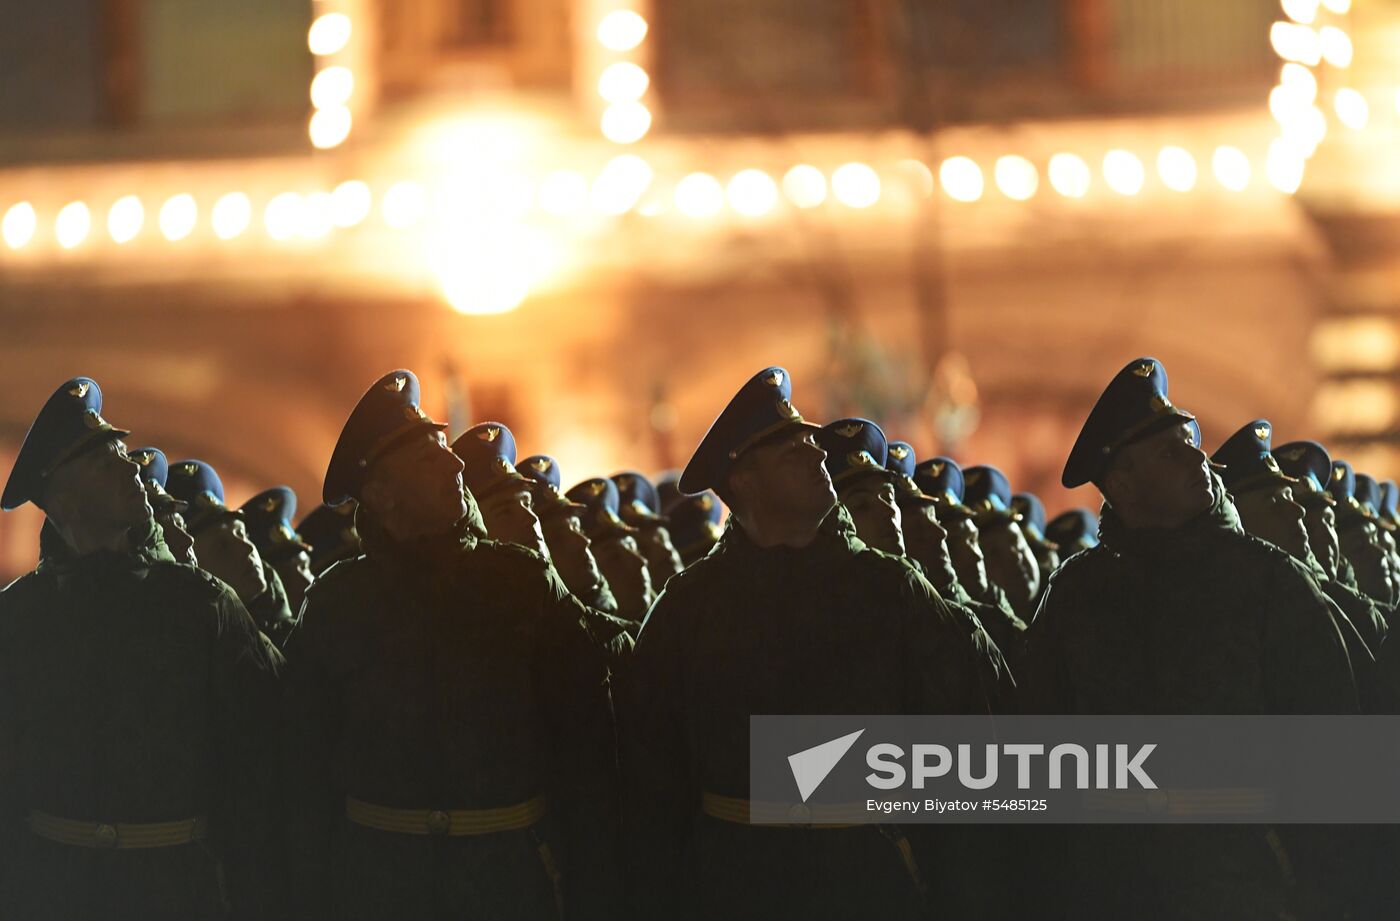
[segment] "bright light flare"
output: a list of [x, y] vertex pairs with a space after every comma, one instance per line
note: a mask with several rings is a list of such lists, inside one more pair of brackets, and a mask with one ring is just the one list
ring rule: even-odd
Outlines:
[[1057, 153], [1051, 157], [1048, 166], [1048, 178], [1055, 191], [1064, 197], [1076, 199], [1083, 198], [1087, 193], [1091, 184], [1091, 172], [1087, 164], [1083, 159], [1072, 153]]
[[58, 243], [63, 249], [73, 249], [82, 243], [87, 237], [91, 227], [91, 217], [87, 205], [81, 201], [67, 203], [58, 213], [55, 222], [55, 232]]
[[332, 66], [320, 71], [313, 79], [310, 85], [310, 100], [317, 109], [326, 109], [346, 105], [352, 96], [355, 82], [353, 73], [349, 68], [342, 66]]
[[251, 223], [252, 215], [252, 204], [248, 196], [242, 192], [231, 192], [222, 196], [216, 201], [211, 213], [211, 222], [214, 233], [221, 240], [231, 240], [245, 232]]
[[301, 229], [304, 202], [302, 196], [294, 192], [284, 192], [270, 200], [264, 211], [264, 224], [269, 235], [273, 240], [282, 241], [289, 239]]
[[347, 45], [352, 33], [352, 23], [349, 17], [342, 13], [327, 13], [314, 20], [308, 31], [308, 47], [313, 55], [324, 56], [337, 53]]
[[1005, 196], [1013, 200], [1024, 201], [1032, 198], [1038, 189], [1039, 177], [1036, 168], [1028, 159], [1015, 155], [1007, 155], [999, 158], [995, 163], [994, 174], [997, 186]]
[[161, 207], [158, 217], [158, 222], [162, 235], [168, 240], [174, 242], [185, 239], [192, 233], [197, 221], [197, 205], [193, 196], [187, 193], [182, 193], [169, 198]]
[[1250, 163], [1246, 154], [1235, 146], [1223, 145], [1216, 148], [1212, 156], [1212, 170], [1218, 182], [1227, 190], [1237, 192], [1242, 191], [1248, 186], [1252, 172]]
[[1285, 60], [1316, 67], [1320, 62], [1322, 55], [1321, 44], [1318, 32], [1311, 27], [1289, 22], [1275, 22], [1270, 28], [1270, 42], [1277, 55]]
[[650, 186], [654, 175], [650, 165], [640, 157], [628, 154], [613, 158], [602, 170], [592, 184], [591, 199], [594, 208], [605, 215], [614, 216], [623, 214], [635, 207]]
[[1339, 120], [1346, 126], [1354, 130], [1360, 130], [1365, 128], [1369, 120], [1369, 105], [1366, 99], [1360, 92], [1353, 88], [1342, 88], [1337, 91], [1334, 100], [1334, 107]]
[[631, 10], [615, 10], [603, 18], [599, 23], [596, 34], [598, 41], [605, 47], [616, 52], [625, 52], [636, 48], [644, 39], [648, 31], [647, 21], [639, 14]]
[[610, 141], [620, 144], [630, 144], [641, 140], [648, 132], [651, 126], [652, 117], [648, 108], [639, 101], [613, 103], [606, 108], [601, 116], [600, 127], [602, 134]]
[[1145, 169], [1140, 159], [1128, 150], [1116, 149], [1106, 153], [1103, 162], [1103, 171], [1106, 184], [1116, 193], [1126, 196], [1134, 196], [1142, 190], [1145, 182]]
[[628, 61], [619, 61], [608, 66], [600, 75], [598, 85], [598, 94], [609, 103], [637, 101], [645, 94], [649, 86], [649, 77], [646, 71], [635, 63]]
[[19, 202], [8, 208], [0, 224], [0, 235], [11, 249], [17, 250], [28, 244], [32, 239], [37, 228], [37, 215], [32, 205], [28, 202]]
[[114, 202], [107, 215], [107, 226], [110, 237], [118, 244], [125, 244], [135, 238], [139, 233], [144, 223], [144, 208], [139, 198], [134, 195], [127, 195]]
[[1196, 184], [1198, 172], [1196, 161], [1187, 150], [1177, 146], [1167, 146], [1158, 153], [1157, 169], [1164, 185], [1171, 190], [1184, 193], [1192, 190]]
[[385, 193], [382, 204], [383, 213], [385, 221], [391, 228], [402, 229], [413, 225], [422, 219], [427, 209], [426, 195], [422, 187], [414, 182], [405, 180], [394, 184]]
[[331, 194], [332, 200], [332, 218], [336, 227], [349, 228], [357, 225], [367, 218], [372, 208], [372, 194], [368, 185], [360, 180], [347, 180], [337, 185]]
[[571, 170], [558, 170], [548, 175], [540, 185], [538, 195], [539, 204], [542, 210], [557, 217], [566, 217], [578, 214], [586, 207], [588, 198], [588, 182], [579, 172]]
[[764, 171], [752, 168], [743, 170], [733, 176], [728, 184], [726, 192], [729, 203], [739, 213], [747, 217], [758, 217], [766, 214], [774, 208], [778, 199], [778, 188], [773, 179]]
[[313, 114], [309, 123], [309, 135], [313, 146], [319, 149], [329, 149], [338, 146], [349, 137], [353, 121], [349, 108], [342, 106], [320, 109]]
[[980, 167], [970, 158], [963, 156], [955, 156], [942, 161], [939, 170], [939, 178], [945, 193], [955, 200], [961, 202], [974, 202], [981, 198], [984, 188], [984, 179]]
[[835, 198], [845, 206], [856, 209], [868, 208], [878, 202], [881, 192], [881, 184], [879, 176], [873, 168], [863, 162], [851, 162], [840, 166], [832, 173], [831, 190]]
[[1340, 68], [1349, 67], [1352, 61], [1354, 52], [1352, 42], [1348, 34], [1344, 31], [1334, 26], [1327, 26], [1322, 28], [1319, 37], [1320, 56], [1331, 65]]
[[683, 177], [678, 183], [674, 191], [674, 201], [678, 210], [687, 217], [700, 218], [713, 216], [722, 209], [724, 202], [724, 189], [718, 179], [708, 173], [696, 172]]

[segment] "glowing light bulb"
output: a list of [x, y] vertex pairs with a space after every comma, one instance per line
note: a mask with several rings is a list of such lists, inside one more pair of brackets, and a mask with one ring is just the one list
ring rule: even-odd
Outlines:
[[799, 164], [788, 170], [781, 181], [784, 194], [793, 205], [804, 210], [818, 207], [826, 200], [827, 194], [826, 178], [820, 170], [808, 164]]
[[955, 200], [962, 202], [972, 202], [978, 200], [983, 195], [984, 183], [982, 172], [975, 162], [964, 156], [954, 156], [943, 161], [939, 170], [939, 178], [945, 193]]
[[108, 232], [115, 243], [124, 244], [135, 238], [144, 224], [144, 208], [139, 198], [134, 195], [127, 195], [117, 200], [109, 210], [107, 218]]
[[349, 17], [342, 13], [327, 13], [314, 20], [308, 31], [308, 47], [312, 54], [322, 56], [333, 54], [341, 50], [347, 45], [352, 33], [352, 23]]
[[211, 213], [211, 222], [215, 236], [222, 240], [231, 240], [245, 232], [252, 220], [252, 206], [249, 198], [244, 192], [231, 192], [222, 196], [216, 201]]
[[1190, 153], [1181, 147], [1167, 146], [1160, 151], [1157, 160], [1157, 168], [1164, 185], [1171, 190], [1184, 193], [1194, 188], [1197, 178], [1197, 165]]
[[640, 45], [648, 32], [648, 24], [642, 16], [631, 10], [615, 10], [603, 18], [599, 23], [596, 34], [598, 41], [608, 49], [620, 52], [630, 51]]
[[1009, 199], [1020, 201], [1029, 200], [1038, 189], [1039, 177], [1035, 166], [1026, 158], [1015, 155], [1008, 155], [998, 158], [994, 168], [994, 175], [997, 186]]
[[868, 208], [878, 202], [881, 192], [881, 181], [875, 170], [865, 163], [851, 162], [838, 167], [832, 174], [831, 187], [833, 196], [845, 206], [857, 209]]
[[1091, 183], [1091, 172], [1087, 164], [1082, 158], [1070, 153], [1057, 153], [1051, 157], [1048, 166], [1048, 177], [1052, 187], [1061, 195], [1067, 198], [1083, 198], [1087, 193]]
[[64, 206], [58, 213], [55, 220], [55, 233], [58, 242], [63, 249], [73, 249], [85, 240], [90, 230], [91, 222], [90, 211], [83, 201], [74, 201]]

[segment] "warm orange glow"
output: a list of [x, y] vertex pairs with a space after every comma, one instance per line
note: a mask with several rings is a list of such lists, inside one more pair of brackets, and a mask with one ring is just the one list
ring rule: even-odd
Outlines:
[[351, 70], [343, 66], [331, 66], [317, 73], [310, 84], [310, 96], [312, 103], [316, 108], [323, 109], [346, 105], [352, 96], [354, 88], [354, 76]]
[[352, 33], [352, 23], [349, 17], [342, 13], [327, 13], [314, 20], [308, 31], [308, 47], [312, 54], [320, 56], [335, 54], [347, 45]]
[[878, 202], [881, 192], [881, 181], [875, 170], [865, 163], [853, 162], [838, 167], [832, 174], [831, 185], [832, 194], [843, 205], [857, 209], [867, 208]]
[[65, 249], [72, 249], [78, 246], [87, 238], [91, 224], [90, 212], [86, 204], [80, 201], [74, 201], [64, 206], [59, 212], [55, 221], [55, 234], [60, 246]]
[[1217, 179], [1224, 188], [1231, 191], [1242, 191], [1249, 183], [1252, 171], [1248, 157], [1238, 148], [1223, 144], [1215, 150], [1212, 156], [1212, 169]]
[[139, 198], [134, 195], [128, 195], [117, 200], [109, 209], [107, 221], [108, 231], [113, 241], [119, 244], [124, 244], [132, 240], [140, 231], [144, 222], [144, 208]]
[[0, 223], [0, 235], [11, 249], [20, 249], [31, 241], [37, 227], [37, 217], [34, 207], [28, 202], [19, 202], [9, 207]]
[[216, 202], [211, 213], [211, 224], [216, 237], [222, 240], [230, 240], [242, 234], [251, 223], [252, 207], [249, 197], [243, 192], [230, 192], [220, 197]]
[[599, 42], [608, 49], [620, 52], [630, 51], [640, 45], [648, 32], [648, 24], [641, 15], [631, 10], [615, 10], [603, 18], [599, 23], [596, 34]]
[[1103, 170], [1105, 181], [1109, 188], [1121, 195], [1128, 196], [1136, 195], [1142, 190], [1145, 180], [1145, 169], [1140, 159], [1128, 150], [1116, 149], [1108, 152], [1103, 159]]
[[600, 126], [603, 135], [610, 141], [620, 144], [629, 144], [634, 143], [646, 135], [651, 126], [652, 116], [646, 106], [637, 101], [612, 103], [602, 114]]
[[698, 218], [708, 217], [718, 213], [722, 209], [724, 202], [724, 190], [718, 179], [708, 173], [699, 172], [686, 175], [677, 185], [674, 192], [674, 199], [677, 209], [686, 216]]
[[974, 202], [981, 198], [984, 188], [984, 180], [980, 167], [970, 158], [963, 156], [956, 156], [944, 160], [940, 166], [939, 177], [945, 193], [955, 200], [962, 202]]
[[1061, 152], [1052, 156], [1048, 165], [1048, 177], [1052, 187], [1062, 196], [1075, 199], [1082, 198], [1087, 194], [1092, 180], [1091, 171], [1083, 159], [1074, 154]]
[[767, 173], [757, 169], [744, 169], [731, 178], [727, 188], [727, 198], [734, 210], [747, 217], [759, 217], [772, 210], [778, 199], [778, 191], [776, 183]]
[[649, 86], [649, 77], [645, 70], [636, 64], [628, 61], [621, 61], [614, 63], [605, 69], [599, 77], [598, 92], [603, 99], [610, 103], [637, 101], [645, 94]]
[[826, 179], [821, 170], [808, 164], [799, 164], [788, 170], [782, 181], [783, 192], [791, 203], [800, 209], [808, 209], [820, 206], [827, 198], [827, 186]]
[[313, 145], [321, 150], [335, 147], [344, 142], [349, 135], [352, 125], [352, 116], [348, 108], [341, 106], [317, 110], [312, 116], [309, 125], [309, 135]]
[[1193, 189], [1197, 179], [1197, 165], [1191, 154], [1183, 148], [1175, 146], [1167, 146], [1160, 151], [1157, 160], [1157, 168], [1164, 185], [1171, 190], [1184, 193]]
[[994, 170], [995, 182], [1002, 193], [1012, 200], [1023, 201], [1030, 199], [1038, 189], [1039, 177], [1035, 166], [1026, 158], [1015, 155], [1008, 155], [999, 158], [996, 162]]

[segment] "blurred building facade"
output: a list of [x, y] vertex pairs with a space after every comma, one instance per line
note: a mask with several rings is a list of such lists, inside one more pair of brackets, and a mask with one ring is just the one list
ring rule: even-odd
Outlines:
[[[1093, 499], [1059, 489], [1058, 470], [1099, 387], [1127, 359], [1152, 353], [1171, 369], [1174, 400], [1200, 414], [1208, 448], [1254, 417], [1269, 416], [1281, 437], [1317, 437], [1376, 476], [1400, 474], [1396, 252], [1400, 179], [1387, 159], [1400, 128], [1400, 5], [1392, 0], [891, 0], [320, 0], [316, 1], [58, 0], [38, 7], [5, 0], [20, 27], [0, 37], [0, 159], [0, 344], [8, 374], [0, 403], [0, 466], [7, 470], [30, 419], [52, 388], [70, 374], [92, 374], [107, 391], [108, 417], [172, 456], [208, 459], [225, 475], [233, 501], [283, 481], [312, 506], [340, 423], [369, 380], [398, 365], [423, 377], [430, 411], [460, 428], [487, 417], [510, 424], [524, 452], [557, 454], [568, 478], [679, 465], [742, 377], [770, 362], [788, 365], [807, 416], [868, 415], [924, 451], [997, 464], [1054, 510]], [[37, 512], [0, 519], [0, 571], [13, 575], [33, 561]]]

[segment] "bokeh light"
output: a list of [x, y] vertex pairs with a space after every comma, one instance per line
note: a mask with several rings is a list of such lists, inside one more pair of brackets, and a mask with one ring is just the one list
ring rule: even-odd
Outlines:
[[1047, 172], [1050, 183], [1057, 193], [1067, 198], [1079, 199], [1086, 195], [1091, 185], [1091, 170], [1083, 159], [1073, 153], [1061, 152], [1052, 156], [1048, 164]]
[[1007, 198], [1019, 201], [1023, 201], [1033, 197], [1038, 188], [1039, 178], [1036, 168], [1028, 159], [1017, 155], [1007, 155], [999, 158], [995, 163], [994, 174], [996, 185]]
[[1212, 156], [1212, 170], [1218, 182], [1226, 189], [1232, 191], [1241, 191], [1247, 187], [1251, 176], [1251, 166], [1247, 155], [1235, 146], [1223, 145], [1216, 148]]
[[342, 13], [327, 13], [314, 20], [308, 31], [308, 47], [312, 54], [320, 56], [335, 54], [347, 45], [352, 33], [352, 23], [349, 17]]
[[984, 179], [980, 167], [970, 158], [963, 156], [955, 156], [942, 161], [939, 170], [939, 179], [945, 193], [956, 201], [965, 202], [977, 201], [982, 196], [984, 188]]
[[1179, 146], [1166, 146], [1158, 153], [1157, 168], [1159, 176], [1166, 187], [1177, 192], [1188, 192], [1194, 188], [1197, 180], [1198, 171], [1196, 161], [1189, 152]]
[[60, 246], [65, 249], [72, 249], [81, 244], [87, 237], [91, 227], [91, 217], [87, 205], [81, 201], [67, 203], [58, 213], [55, 220], [55, 235]]
[[332, 66], [317, 73], [310, 84], [310, 96], [312, 104], [320, 110], [345, 105], [352, 96], [354, 88], [354, 76], [351, 70], [342, 66]]
[[839, 202], [848, 207], [858, 209], [868, 208], [878, 202], [881, 192], [881, 181], [875, 170], [867, 164], [860, 162], [850, 162], [840, 166], [832, 173], [831, 186], [832, 194]]
[[599, 23], [596, 34], [599, 42], [608, 49], [620, 52], [630, 51], [640, 45], [648, 32], [648, 24], [641, 15], [631, 10], [615, 10], [604, 17]]
[[650, 186], [654, 174], [649, 164], [637, 155], [626, 154], [614, 158], [607, 163], [594, 181], [591, 190], [591, 201], [594, 208], [605, 215], [616, 216], [625, 213], [635, 207]]
[[817, 207], [824, 203], [827, 197], [827, 181], [821, 170], [809, 164], [798, 164], [789, 169], [783, 177], [782, 186], [784, 194], [793, 205], [804, 210]]
[[598, 92], [601, 97], [608, 102], [613, 103], [639, 100], [646, 92], [649, 86], [649, 76], [643, 68], [630, 61], [619, 61], [608, 66], [599, 77]]
[[138, 235], [144, 223], [144, 208], [140, 199], [134, 195], [127, 195], [114, 202], [108, 212], [107, 221], [108, 232], [114, 242], [121, 244], [129, 242]]
[[26, 200], [15, 204], [6, 210], [3, 220], [0, 220], [0, 235], [11, 249], [19, 249], [31, 242], [37, 227], [37, 215], [32, 205]]
[[634, 143], [644, 137], [650, 129], [652, 117], [648, 108], [639, 101], [613, 103], [606, 108], [601, 117], [600, 126], [603, 136], [614, 143], [623, 144]]
[[346, 228], [358, 225], [368, 216], [372, 206], [372, 194], [368, 184], [359, 180], [347, 180], [337, 185], [332, 192], [332, 214], [334, 223], [337, 227]]
[[724, 202], [724, 190], [718, 179], [708, 173], [696, 172], [683, 177], [678, 183], [674, 191], [674, 199], [677, 209], [686, 216], [699, 218], [712, 216], [720, 211]]
[[382, 204], [383, 213], [386, 224], [395, 229], [403, 229], [413, 225], [422, 219], [427, 209], [426, 195], [422, 187], [416, 182], [406, 180], [393, 184], [385, 193]]
[[300, 231], [304, 206], [302, 196], [294, 192], [283, 192], [270, 200], [264, 211], [264, 224], [269, 235], [273, 240], [281, 241], [289, 239]]
[[1145, 180], [1145, 169], [1140, 159], [1130, 151], [1119, 149], [1106, 152], [1103, 162], [1103, 172], [1105, 181], [1109, 188], [1121, 195], [1128, 196], [1136, 195], [1142, 190]]
[[1353, 88], [1342, 88], [1337, 91], [1334, 98], [1334, 107], [1339, 120], [1347, 127], [1356, 130], [1364, 129], [1369, 121], [1369, 105], [1366, 99], [1360, 92]]
[[158, 222], [162, 235], [172, 242], [182, 240], [191, 234], [197, 222], [197, 205], [193, 196], [187, 193], [182, 193], [169, 198], [161, 207], [158, 217]]
[[778, 188], [772, 177], [762, 170], [752, 168], [743, 170], [733, 176], [729, 182], [726, 191], [727, 199], [736, 212], [748, 217], [757, 217], [766, 214], [773, 209], [778, 199]]
[[1340, 68], [1350, 67], [1353, 57], [1353, 46], [1350, 38], [1346, 32], [1334, 26], [1326, 26], [1319, 32], [1319, 46], [1322, 59], [1333, 66]]
[[335, 147], [344, 142], [351, 130], [353, 120], [349, 108], [342, 106], [317, 110], [312, 116], [309, 123], [309, 135], [313, 145], [321, 150]]
[[221, 240], [231, 240], [242, 234], [250, 226], [252, 215], [252, 204], [247, 194], [236, 191], [227, 193], [217, 200], [211, 212], [211, 222], [214, 233]]
[[538, 198], [541, 209], [554, 216], [565, 217], [578, 214], [586, 207], [588, 198], [588, 182], [580, 173], [573, 170], [558, 170], [549, 174], [540, 184]]

